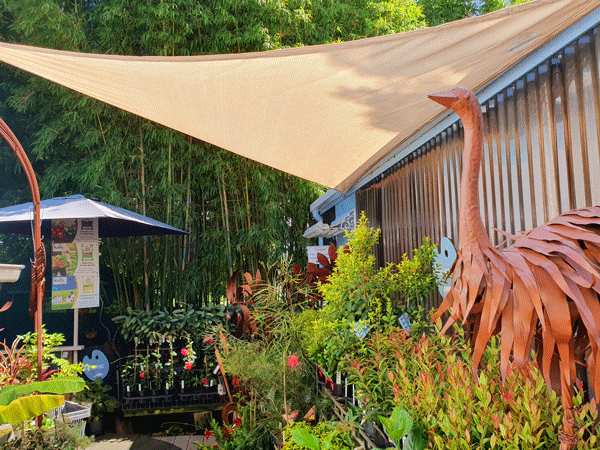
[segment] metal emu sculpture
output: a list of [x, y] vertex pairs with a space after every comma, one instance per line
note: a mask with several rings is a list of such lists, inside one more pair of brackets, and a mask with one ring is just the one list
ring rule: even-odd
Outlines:
[[516, 366], [523, 366], [529, 359], [534, 342], [538, 363], [548, 385], [560, 391], [564, 410], [564, 432], [560, 434], [561, 450], [570, 449], [575, 443], [572, 393], [576, 375], [576, 362], [587, 365], [591, 386], [597, 396], [600, 392], [600, 367], [598, 363], [600, 333], [600, 207], [585, 208], [564, 213], [547, 223], [519, 236], [506, 235], [516, 242], [504, 250], [493, 247], [481, 219], [479, 205], [478, 184], [483, 142], [483, 120], [480, 105], [475, 95], [467, 89], [458, 87], [451, 91], [430, 95], [429, 98], [455, 111], [462, 120], [464, 131], [463, 165], [460, 192], [459, 238], [456, 261], [452, 270], [451, 288], [437, 312], [434, 321], [451, 308], [451, 313], [443, 328], [443, 332], [459, 320], [471, 325], [475, 374], [487, 343], [493, 334], [500, 334], [501, 350], [501, 372], [504, 380], [511, 356]]

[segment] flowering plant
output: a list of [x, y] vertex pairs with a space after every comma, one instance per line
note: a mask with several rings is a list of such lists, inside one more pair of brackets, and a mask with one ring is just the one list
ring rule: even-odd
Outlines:
[[183, 358], [184, 367], [187, 371], [191, 370], [194, 366], [196, 359], [196, 353], [193, 348], [193, 340], [188, 337], [187, 338], [187, 346], [181, 349], [180, 353]]
[[139, 355], [139, 354], [135, 356], [128, 359], [128, 360], [122, 369], [121, 374], [124, 386], [129, 386], [130, 391], [136, 391], [140, 389], [145, 389], [149, 387], [153, 376], [147, 356]]
[[291, 354], [288, 358], [287, 366], [292, 369], [296, 369], [301, 368], [302, 365], [297, 355], [293, 354]]
[[214, 436], [215, 441], [215, 445], [197, 444], [200, 450], [212, 450], [214, 447], [222, 450], [234, 450], [264, 448], [269, 448], [271, 433], [267, 433], [262, 422], [257, 421], [255, 416], [250, 413], [252, 408], [250, 405], [242, 406], [238, 404], [239, 415], [235, 419], [231, 425], [224, 426], [213, 419], [210, 428], [206, 430], [204, 436], [207, 439]]

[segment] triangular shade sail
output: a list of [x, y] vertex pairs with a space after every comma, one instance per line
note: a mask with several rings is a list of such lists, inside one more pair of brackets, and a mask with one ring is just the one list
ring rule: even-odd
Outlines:
[[[186, 232], [161, 222], [125, 209], [121, 208], [96, 200], [88, 199], [82, 195], [73, 195], [68, 197], [58, 197], [46, 200], [40, 202], [40, 207], [42, 223], [42, 234], [46, 237], [50, 237], [50, 220], [55, 219], [83, 219], [98, 218], [98, 227], [99, 237], [114, 237], [175, 234], [188, 234]], [[0, 233], [30, 234], [33, 207], [31, 202], [0, 209]]]
[[73, 53], [0, 43], [0, 60], [85, 94], [251, 159], [343, 192], [351, 187], [391, 150], [441, 114], [444, 108], [426, 98], [427, 94], [461, 85], [477, 91], [515, 63], [600, 6], [599, 0], [537, 0], [522, 5], [428, 29], [337, 44], [296, 48], [257, 53], [187, 57], [132, 57]]

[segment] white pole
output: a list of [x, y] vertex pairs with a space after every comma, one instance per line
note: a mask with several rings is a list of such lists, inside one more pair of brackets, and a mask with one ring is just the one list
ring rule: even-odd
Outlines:
[[74, 346], [73, 355], [73, 359], [72, 363], [75, 364], [78, 362], [78, 349], [77, 351], [78, 343], [78, 328], [79, 316], [78, 309], [76, 306], [74, 309], [73, 307], [74, 313], [74, 321], [73, 342], [73, 348]]

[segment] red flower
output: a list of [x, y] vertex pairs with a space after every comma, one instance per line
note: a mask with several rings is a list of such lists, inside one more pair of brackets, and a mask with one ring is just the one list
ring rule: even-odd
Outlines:
[[241, 425], [241, 418], [238, 417], [234, 422], [234, 428], [239, 428]]
[[186, 362], [185, 365], [185, 369], [187, 370], [191, 370], [193, 368], [193, 364], [190, 362]]
[[203, 342], [205, 343], [212, 344], [214, 343], [214, 339], [210, 338], [204, 338]]
[[206, 430], [204, 435], [206, 439], [208, 439], [212, 436], [214, 436], [214, 433], [210, 430]]
[[205, 378], [204, 377], [201, 381], [204, 386], [208, 386], [209, 383], [207, 379]]
[[301, 363], [299, 359], [295, 354], [291, 354], [288, 359], [287, 366], [293, 369], [295, 369], [301, 367]]
[[189, 355], [189, 353], [188, 349], [184, 348], [182, 348], [181, 351], [181, 355], [184, 356], [184, 357]]
[[145, 376], [143, 372], [141, 370], [139, 374], [140, 378], [142, 378], [142, 380]]

